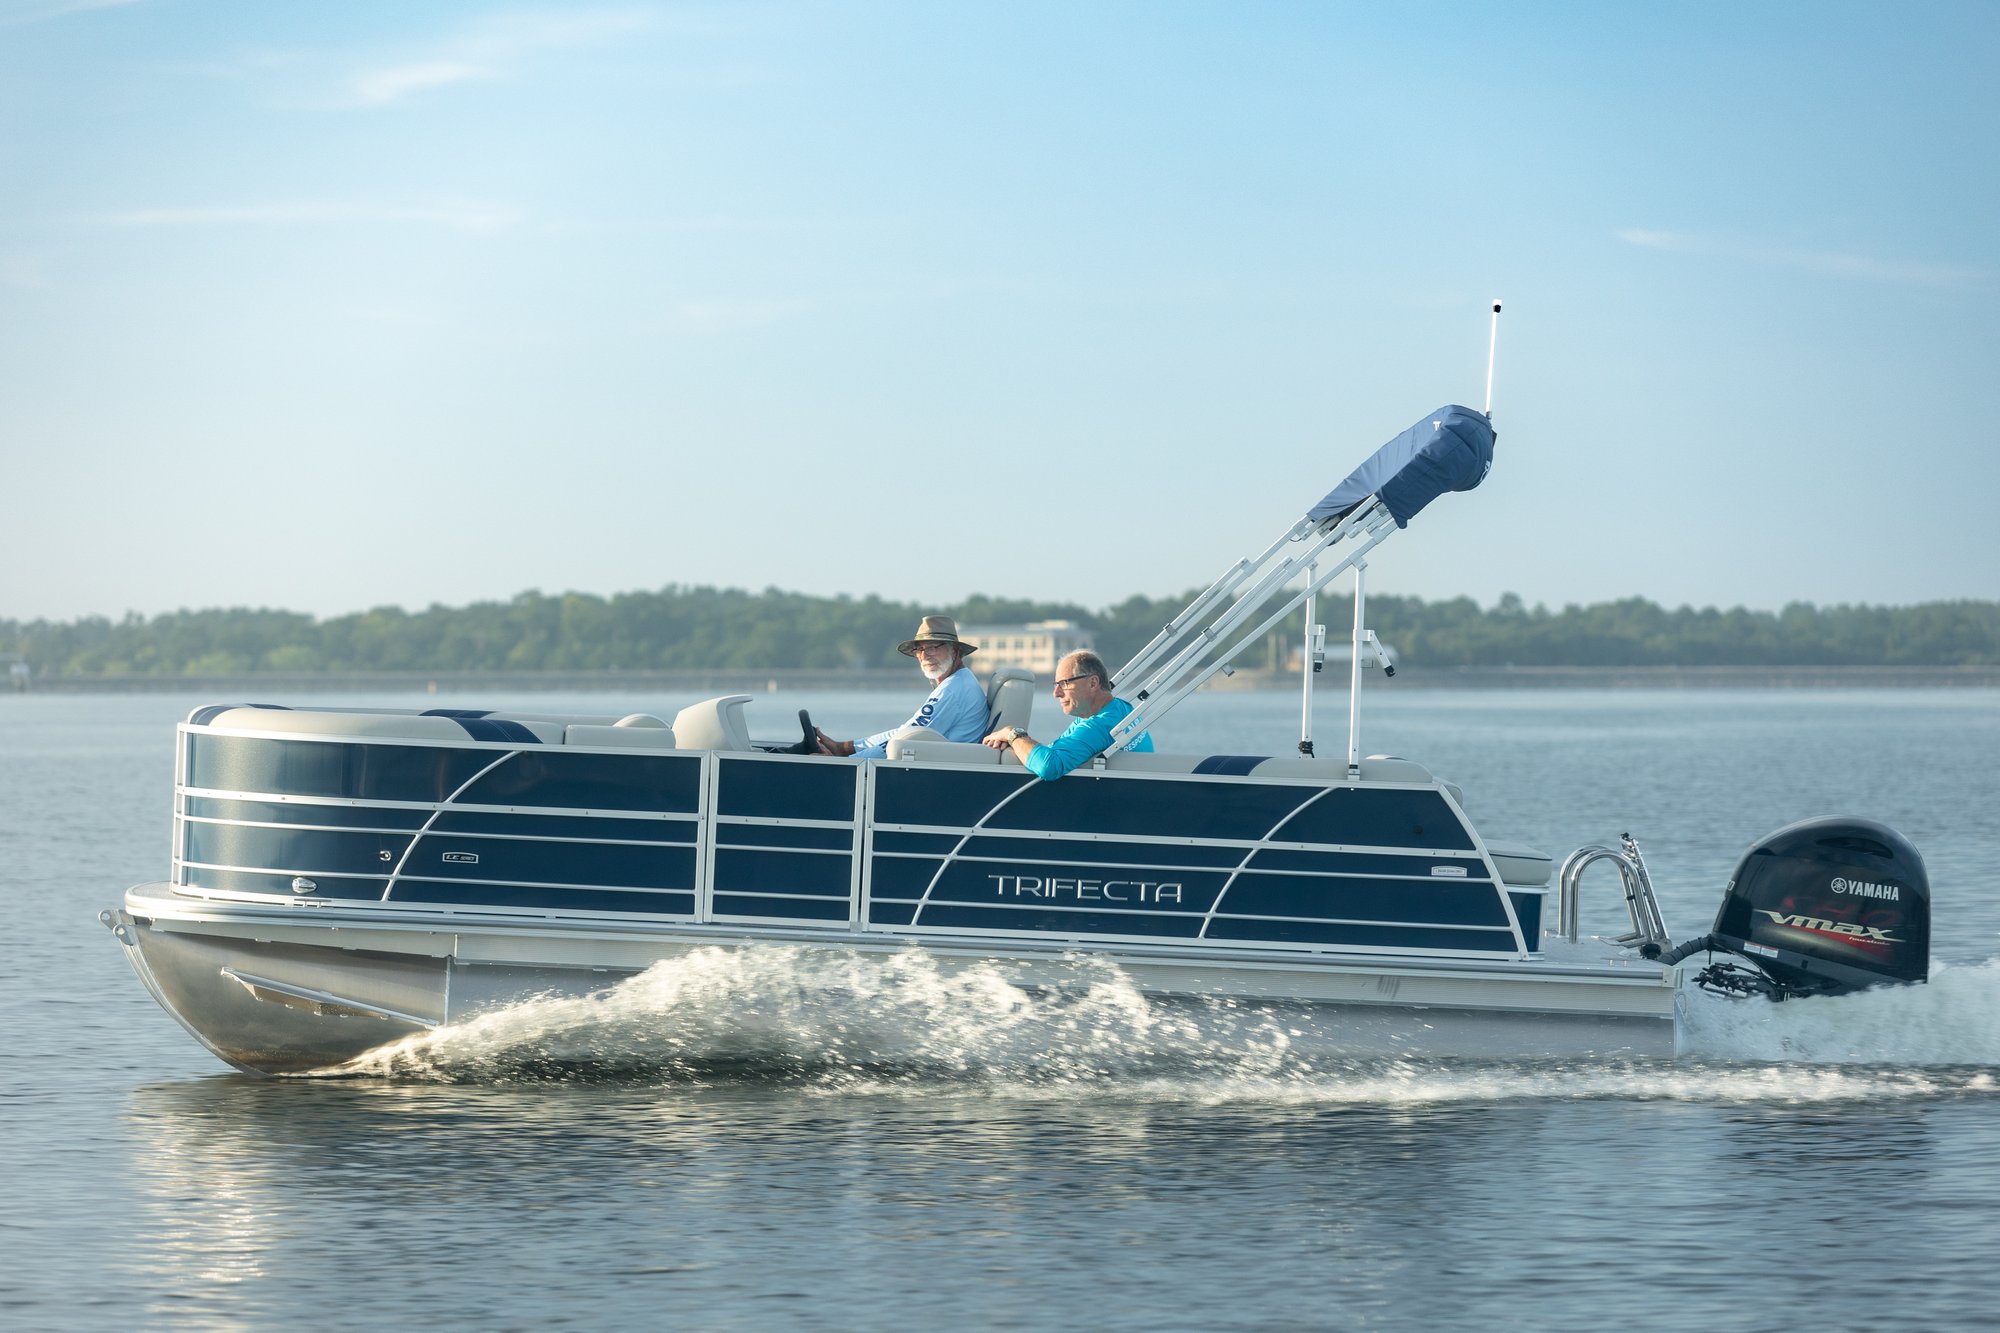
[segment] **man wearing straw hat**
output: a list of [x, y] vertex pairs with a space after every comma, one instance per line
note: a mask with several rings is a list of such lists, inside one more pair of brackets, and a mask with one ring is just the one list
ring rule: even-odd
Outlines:
[[989, 716], [984, 691], [964, 661], [977, 647], [960, 639], [953, 618], [940, 615], [924, 616], [915, 637], [898, 645], [898, 651], [915, 659], [934, 688], [913, 716], [904, 724], [859, 740], [834, 741], [823, 732], [816, 732], [821, 754], [862, 758], [885, 758], [889, 740], [927, 730], [944, 741], [980, 742]]

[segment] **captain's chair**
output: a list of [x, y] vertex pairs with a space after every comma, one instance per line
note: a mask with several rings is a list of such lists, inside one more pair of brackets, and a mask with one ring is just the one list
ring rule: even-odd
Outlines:
[[682, 709], [676, 716], [671, 729], [679, 748], [742, 751], [754, 749], [744, 717], [744, 707], [753, 697], [739, 694], [705, 700]]
[[[956, 743], [934, 738], [928, 730], [890, 738], [886, 754], [891, 761], [907, 759], [962, 765], [1020, 765], [1010, 752], [976, 743]], [[997, 667], [988, 682], [986, 695], [988, 707], [987, 734], [1003, 726], [1016, 726], [1027, 731], [1036, 691], [1035, 673], [1019, 667]]]
[[988, 715], [987, 735], [1004, 726], [1014, 726], [1028, 732], [1036, 690], [1036, 678], [1034, 672], [1018, 667], [1000, 667], [995, 669], [988, 683], [987, 692]]

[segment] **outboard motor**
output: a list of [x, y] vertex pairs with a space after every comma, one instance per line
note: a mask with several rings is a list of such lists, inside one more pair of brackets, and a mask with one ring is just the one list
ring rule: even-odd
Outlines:
[[1930, 888], [1922, 857], [1906, 838], [1881, 823], [1858, 818], [1826, 817], [1786, 825], [1750, 848], [1735, 869], [1711, 933], [1658, 956], [1668, 966], [1702, 950], [1732, 953], [1750, 962], [1752, 969], [1730, 962], [1713, 963], [1695, 978], [1704, 989], [1727, 995], [1761, 994], [1771, 999], [1843, 994], [1875, 985], [1924, 982], [1928, 974]]

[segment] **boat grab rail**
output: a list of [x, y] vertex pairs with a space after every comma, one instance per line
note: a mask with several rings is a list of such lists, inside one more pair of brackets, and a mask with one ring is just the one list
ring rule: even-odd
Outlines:
[[1671, 942], [1659, 908], [1656, 895], [1637, 844], [1629, 833], [1622, 833], [1619, 847], [1596, 844], [1578, 848], [1566, 857], [1558, 874], [1558, 919], [1560, 932], [1571, 944], [1580, 941], [1580, 878], [1585, 869], [1603, 859], [1612, 862], [1619, 871], [1632, 931], [1615, 939], [1615, 944], [1643, 951], [1650, 944], [1665, 949]]
[[[1155, 637], [1154, 643], [1115, 674], [1134, 706], [1112, 729], [1113, 741], [1106, 754], [1119, 752], [1231, 661], [1339, 575], [1363, 561], [1372, 548], [1398, 530], [1391, 513], [1376, 496], [1370, 496], [1340, 518], [1317, 523], [1302, 519], [1254, 562], [1240, 562]], [[1194, 611], [1209, 604], [1226, 587], [1232, 593], [1255, 574], [1255, 580], [1213, 622], [1197, 630], [1191, 623]], [[1316, 561], [1330, 548], [1351, 537], [1357, 543], [1321, 572]], [[1291, 590], [1275, 607], [1268, 601], [1302, 571], [1307, 575], [1305, 586]], [[1173, 654], [1140, 679], [1134, 674], [1169, 653]], [[1303, 550], [1283, 556], [1284, 545], [1305, 541]], [[1263, 612], [1264, 618], [1251, 629], [1242, 629], [1244, 622]]]

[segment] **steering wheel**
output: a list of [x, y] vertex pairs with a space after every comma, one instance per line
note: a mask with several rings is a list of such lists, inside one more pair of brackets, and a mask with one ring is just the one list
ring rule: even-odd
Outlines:
[[819, 747], [816, 729], [810, 718], [808, 710], [800, 709], [798, 715], [803, 737], [799, 743], [781, 752], [797, 754], [819, 754]]

